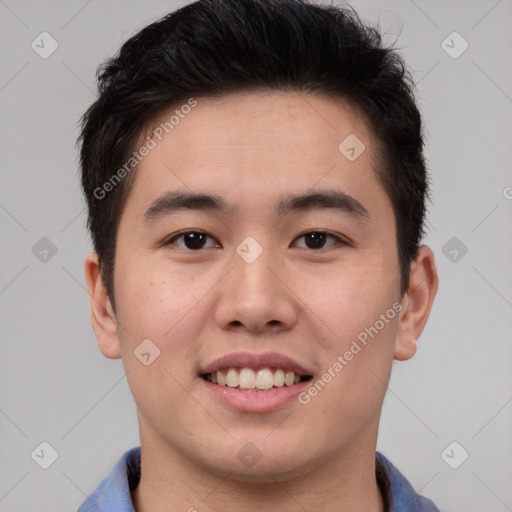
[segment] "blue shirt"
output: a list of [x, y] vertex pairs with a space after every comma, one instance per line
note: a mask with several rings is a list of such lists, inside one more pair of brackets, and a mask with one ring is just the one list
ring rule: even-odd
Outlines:
[[[77, 512], [134, 512], [130, 492], [136, 488], [140, 479], [140, 446], [126, 452], [118, 461], [107, 477], [103, 480], [94, 492], [86, 499]], [[417, 494], [406, 479], [381, 453], [376, 452], [376, 470], [377, 480], [387, 506], [387, 512], [440, 512], [432, 501]]]

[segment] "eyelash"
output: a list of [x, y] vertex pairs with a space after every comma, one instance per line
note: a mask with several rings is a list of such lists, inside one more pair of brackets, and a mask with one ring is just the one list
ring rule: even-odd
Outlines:
[[[310, 230], [299, 235], [295, 240], [299, 239], [311, 233], [320, 234], [326, 235], [336, 239], [336, 243], [331, 246], [325, 248], [315, 249], [311, 249], [307, 247], [303, 247], [300, 249], [307, 249], [316, 252], [327, 252], [331, 250], [335, 249], [339, 246], [347, 246], [350, 244], [333, 233], [323, 230]], [[192, 233], [205, 235], [209, 238], [213, 239], [214, 238], [202, 231], [198, 230], [188, 230], [176, 234], [169, 238], [163, 242], [163, 246], [168, 246], [173, 245], [176, 240], [185, 236]], [[205, 249], [201, 248], [195, 250], [184, 247], [183, 249], [189, 252], [199, 252]]]

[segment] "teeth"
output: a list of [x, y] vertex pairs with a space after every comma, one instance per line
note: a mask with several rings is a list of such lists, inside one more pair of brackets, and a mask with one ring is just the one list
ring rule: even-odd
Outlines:
[[272, 388], [274, 384], [273, 376], [271, 370], [267, 368], [258, 370], [255, 381], [256, 388], [263, 390]]
[[285, 384], [286, 386], [290, 386], [294, 384], [295, 378], [295, 373], [290, 371], [287, 371], [285, 375]]
[[250, 368], [243, 368], [239, 370], [235, 368], [229, 368], [226, 373], [219, 371], [209, 374], [208, 378], [212, 383], [233, 388], [237, 388], [243, 390], [268, 390], [276, 387], [291, 386], [300, 382], [301, 376], [292, 371], [288, 371], [281, 369], [272, 370], [269, 368], [263, 368], [256, 371]]
[[229, 387], [234, 388], [239, 386], [239, 373], [236, 369], [232, 368], [230, 368], [226, 376], [226, 385]]
[[240, 371], [239, 378], [239, 384], [240, 388], [245, 389], [253, 389], [256, 385], [256, 377], [254, 371], [248, 368], [245, 368]]
[[283, 386], [285, 382], [285, 375], [283, 370], [279, 369], [277, 369], [274, 374], [274, 386], [279, 387]]

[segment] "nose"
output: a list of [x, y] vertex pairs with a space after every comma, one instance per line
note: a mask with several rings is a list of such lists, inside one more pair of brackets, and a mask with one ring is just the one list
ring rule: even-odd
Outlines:
[[215, 313], [216, 323], [224, 330], [231, 330], [248, 331], [252, 333], [274, 333], [291, 329], [297, 323], [299, 306], [298, 299], [290, 288], [289, 280], [283, 271], [283, 267], [269, 251], [264, 251], [256, 260], [249, 263], [235, 253], [233, 260], [234, 268], [222, 282], [219, 291], [220, 295]]

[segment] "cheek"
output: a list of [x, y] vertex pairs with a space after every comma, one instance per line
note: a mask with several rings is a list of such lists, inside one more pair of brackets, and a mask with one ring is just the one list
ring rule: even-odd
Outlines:
[[[190, 314], [195, 309], [210, 286], [206, 279], [198, 277], [189, 271], [185, 272], [177, 268], [164, 268], [163, 264], [147, 264], [148, 259], [141, 257], [139, 261], [146, 261], [145, 265], [137, 265], [135, 260], [118, 269], [116, 276], [116, 291], [120, 298], [119, 303], [119, 319], [125, 323], [131, 338], [142, 336], [155, 339], [165, 343], [173, 343], [175, 333], [180, 331], [181, 325], [187, 323]], [[192, 336], [192, 331], [187, 331]]]
[[[322, 345], [323, 356], [322, 361], [323, 370], [318, 387], [318, 396], [322, 395], [316, 406], [328, 412], [333, 403], [339, 404], [341, 409], [336, 409], [337, 421], [343, 421], [347, 414], [358, 424], [365, 423], [380, 408], [393, 361], [393, 351], [400, 313], [399, 290], [395, 275], [385, 269], [390, 263], [383, 255], [373, 258], [361, 259], [361, 265], [351, 265], [349, 270], [343, 270], [322, 280], [322, 287], [312, 286], [305, 290], [309, 307], [322, 322], [324, 335], [317, 338], [317, 343]], [[311, 390], [316, 397], [316, 390]]]
[[396, 327], [391, 325], [399, 318], [396, 311], [399, 289], [396, 273], [389, 271], [387, 258], [379, 256], [372, 258], [361, 258], [359, 264], [355, 262], [349, 265], [341, 266], [335, 273], [331, 270], [323, 276], [316, 275], [314, 279], [308, 279], [301, 292], [304, 304], [321, 320], [325, 330], [324, 342], [328, 344], [330, 351], [337, 355], [344, 352], [361, 333], [363, 339], [365, 330], [374, 327], [376, 323], [380, 338], [393, 338]]
[[333, 420], [325, 424], [325, 436], [332, 438], [340, 435], [340, 426], [344, 427], [346, 436], [356, 435], [364, 426], [378, 419], [393, 361], [393, 350], [399, 317], [399, 305], [395, 286], [379, 286], [372, 280], [373, 286], [365, 286], [358, 279], [354, 279], [354, 287], [346, 284], [341, 292], [334, 287], [326, 288], [325, 292], [312, 307], [329, 327], [324, 336], [317, 341], [323, 345], [322, 373], [307, 391], [308, 396], [304, 396], [304, 402], [309, 402], [314, 418], [330, 416]]
[[[200, 307], [202, 297], [207, 293], [209, 285], [208, 280], [192, 277], [176, 271], [171, 274], [156, 266], [143, 266], [128, 265], [119, 268], [117, 285], [118, 303], [118, 320], [123, 327], [118, 329], [123, 361], [133, 395], [142, 410], [159, 410], [157, 396], [173, 397], [173, 403], [177, 403], [183, 399], [178, 382], [188, 387], [191, 380], [194, 368], [190, 367], [196, 359], [197, 344], [205, 318], [200, 316], [205, 314], [204, 308]], [[146, 366], [140, 354], [149, 352], [150, 356], [145, 358], [155, 361]], [[147, 344], [148, 349], [141, 350], [143, 343]]]
[[[179, 277], [179, 273], [175, 272], [173, 278], [155, 268], [134, 268], [128, 266], [118, 272], [118, 318], [123, 327], [118, 330], [121, 346], [123, 362], [132, 394], [142, 414], [156, 423], [164, 425], [169, 419], [170, 408], [161, 405], [168, 401], [174, 411], [186, 411], [190, 405], [187, 394], [183, 392], [183, 387], [188, 388], [195, 377], [193, 364], [197, 355], [197, 341], [206, 318], [200, 316], [204, 313], [204, 308], [198, 307], [202, 298], [208, 290], [208, 282], [201, 283], [201, 278]], [[149, 353], [149, 365], [144, 364], [144, 353]], [[145, 346], [144, 351], [138, 348]]]

